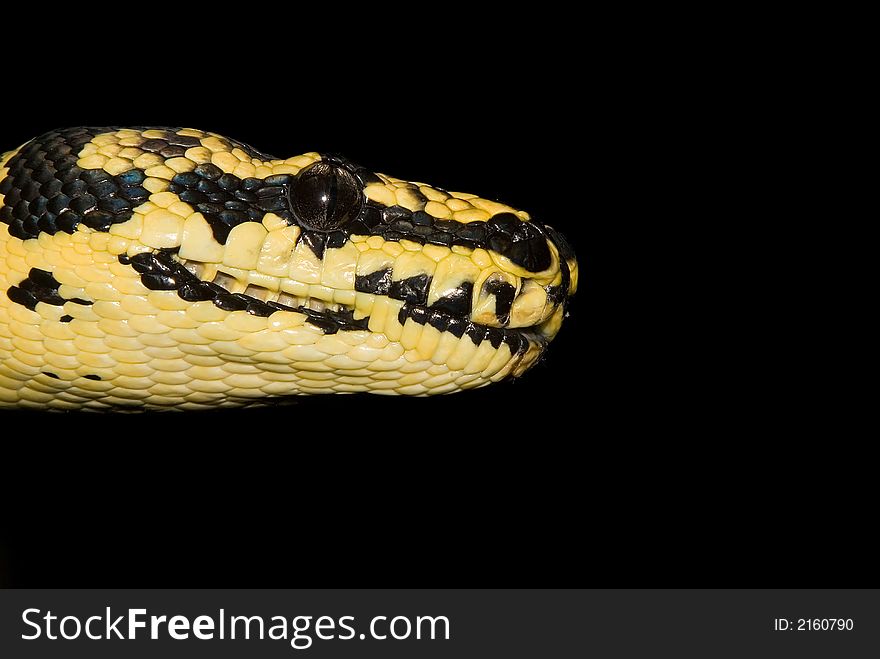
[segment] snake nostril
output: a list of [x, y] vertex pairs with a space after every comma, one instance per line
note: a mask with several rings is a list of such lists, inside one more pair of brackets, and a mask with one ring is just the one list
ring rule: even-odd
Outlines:
[[502, 213], [491, 218], [487, 223], [490, 234], [488, 245], [495, 252], [507, 258], [515, 264], [531, 272], [540, 272], [550, 267], [552, 260], [545, 236], [535, 223], [523, 221], [511, 213]]

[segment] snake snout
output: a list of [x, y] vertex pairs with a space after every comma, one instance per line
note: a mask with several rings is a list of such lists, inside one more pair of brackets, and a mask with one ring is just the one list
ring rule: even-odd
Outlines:
[[514, 214], [505, 212], [496, 214], [485, 224], [489, 235], [488, 247], [497, 254], [507, 259], [516, 266], [530, 272], [542, 272], [552, 265], [552, 256], [548, 247], [547, 241], [540, 228], [536, 223], [523, 221]]
[[486, 222], [489, 234], [488, 247], [498, 255], [511, 272], [521, 275], [527, 273], [557, 275], [562, 286], [561, 292], [566, 296], [574, 294], [576, 287], [577, 264], [574, 250], [563, 235], [551, 227], [536, 221], [523, 221], [512, 213], [499, 213]]
[[554, 229], [536, 221], [520, 219], [512, 214], [498, 214], [487, 222], [489, 233], [488, 245], [495, 267], [486, 269], [475, 283], [471, 320], [487, 326], [534, 331], [549, 341], [558, 331], [565, 316], [568, 297], [575, 293], [577, 285], [577, 264], [573, 249], [563, 235]]

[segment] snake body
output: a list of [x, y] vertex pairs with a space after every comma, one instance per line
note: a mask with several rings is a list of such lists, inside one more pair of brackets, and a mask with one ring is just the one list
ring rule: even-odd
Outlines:
[[371, 172], [337, 155], [310, 153], [280, 160], [223, 136], [191, 128], [67, 128], [47, 133], [0, 157], [0, 405], [56, 409], [188, 409], [254, 404], [296, 394], [356, 392], [413, 395], [448, 393], [522, 375], [535, 362], [561, 327], [568, 298], [577, 287], [577, 265], [573, 251], [558, 231], [505, 204]]

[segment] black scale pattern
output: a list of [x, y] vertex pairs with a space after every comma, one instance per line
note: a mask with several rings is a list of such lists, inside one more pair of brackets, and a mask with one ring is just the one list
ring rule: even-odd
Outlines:
[[490, 327], [472, 322], [463, 317], [451, 315], [447, 312], [434, 306], [412, 305], [407, 303], [403, 305], [398, 315], [398, 320], [402, 324], [409, 318], [422, 325], [428, 324], [442, 332], [449, 332], [460, 338], [466, 334], [478, 346], [484, 341], [489, 341], [493, 348], [498, 348], [503, 342], [508, 345], [512, 354], [523, 354], [528, 350], [530, 338], [532, 342], [542, 342], [542, 338], [519, 329], [505, 329]]
[[489, 294], [495, 296], [495, 313], [501, 323], [505, 324], [509, 321], [510, 313], [516, 290], [511, 284], [501, 281], [489, 281], [484, 286], [485, 291]]
[[[355, 276], [355, 291], [387, 296], [414, 305], [425, 306], [432, 279], [429, 275], [424, 274], [397, 281], [392, 280], [392, 269], [383, 269], [365, 276]], [[435, 301], [429, 308], [466, 318], [470, 314], [473, 286], [471, 282], [465, 282], [450, 294]], [[496, 313], [501, 323], [507, 323], [515, 295], [515, 287], [505, 282], [490, 281], [485, 284], [485, 292], [496, 297]]]
[[[133, 127], [132, 130], [144, 131], [148, 130], [161, 131], [163, 134], [161, 138], [150, 138], [137, 147], [142, 150], [158, 154], [165, 158], [181, 157], [185, 155], [185, 151], [190, 148], [200, 146], [202, 138], [177, 134], [180, 128], [155, 127]], [[232, 149], [238, 148], [245, 152], [249, 157], [259, 159], [264, 161], [278, 159], [273, 156], [264, 153], [246, 144], [224, 137], [222, 139]], [[109, 129], [95, 129], [99, 132], [105, 132], [119, 129], [117, 128]]]
[[265, 302], [254, 297], [239, 293], [232, 293], [215, 283], [201, 280], [176, 261], [168, 250], [161, 250], [155, 253], [141, 253], [131, 257], [121, 255], [118, 260], [123, 264], [130, 264], [141, 276], [142, 284], [152, 290], [175, 290], [182, 299], [193, 302], [210, 300], [218, 307], [227, 311], [243, 310], [253, 315], [267, 317], [279, 310], [302, 313], [308, 317], [308, 322], [317, 327], [325, 334], [333, 334], [340, 330], [364, 330], [368, 328], [369, 318], [354, 320], [352, 311], [318, 311], [302, 307], [293, 308], [273, 301]]
[[[63, 306], [68, 301], [84, 305], [91, 305], [92, 302], [79, 298], [65, 299], [60, 295], [58, 290], [61, 284], [54, 278], [50, 272], [33, 267], [29, 272], [28, 277], [23, 280], [16, 286], [11, 286], [7, 291], [7, 295], [11, 300], [34, 311], [38, 302], [59, 306]], [[71, 316], [62, 316], [62, 322], [68, 322], [65, 318], [72, 320]]]
[[428, 274], [417, 275], [403, 280], [392, 281], [392, 269], [383, 269], [367, 275], [355, 277], [355, 290], [359, 292], [388, 296], [392, 298], [418, 304], [425, 304], [432, 279]]
[[143, 172], [134, 169], [114, 177], [100, 169], [83, 170], [76, 165], [78, 151], [96, 135], [114, 129], [104, 128], [73, 128], [48, 133], [33, 140], [22, 148], [7, 164], [9, 173], [0, 183], [0, 194], [4, 194], [4, 203], [0, 213], [0, 221], [8, 224], [10, 234], [23, 240], [37, 237], [40, 232], [54, 234], [60, 230], [72, 234], [80, 223], [97, 230], [106, 231], [111, 225], [129, 220], [133, 209], [147, 200], [149, 192], [140, 185], [145, 179]]
[[51, 305], [62, 306], [65, 301], [59, 294], [58, 289], [60, 284], [49, 272], [32, 267], [27, 278], [20, 282], [18, 286], [11, 286], [7, 292], [9, 299], [34, 311], [38, 302], [43, 302]]
[[[484, 222], [480, 221], [465, 223], [437, 219], [421, 210], [413, 212], [400, 206], [384, 207], [369, 201], [359, 221], [367, 226], [351, 228], [352, 233], [363, 235], [367, 232], [372, 235], [381, 235], [384, 239], [397, 241], [407, 239], [423, 244], [458, 245], [474, 248], [489, 248], [509, 258], [515, 263], [533, 272], [538, 272], [550, 267], [551, 258], [543, 227], [533, 222], [525, 223], [511, 213], [501, 213]], [[425, 274], [394, 282], [391, 269], [385, 269], [355, 278], [355, 291], [388, 296], [415, 305], [425, 306], [432, 278]], [[465, 317], [469, 315], [471, 302], [472, 284], [464, 284], [457, 292], [435, 302], [430, 308]], [[508, 322], [515, 292], [514, 287], [504, 282], [488, 282], [486, 292], [496, 296], [496, 312], [502, 324]], [[567, 279], [564, 284], [567, 293]]]
[[[10, 234], [23, 240], [37, 237], [40, 232], [54, 234], [59, 231], [73, 233], [80, 223], [99, 231], [107, 231], [112, 224], [124, 222], [131, 218], [133, 209], [148, 200], [150, 193], [141, 185], [147, 176], [137, 168], [113, 177], [101, 169], [84, 170], [76, 165], [79, 151], [97, 135], [118, 130], [114, 127], [79, 127], [53, 131], [36, 138], [23, 147], [7, 164], [8, 174], [0, 183], [0, 192], [4, 197], [0, 220], [9, 225]], [[142, 150], [167, 158], [183, 156], [186, 150], [200, 144], [199, 138], [176, 134], [175, 129], [158, 129], [164, 131], [163, 139], [148, 139], [138, 147]], [[251, 156], [266, 159], [272, 158], [244, 144], [227, 140], [232, 148], [240, 148]]]
[[423, 210], [411, 211], [401, 206], [385, 207], [369, 200], [360, 218], [349, 229], [351, 233], [362, 235], [378, 235], [389, 241], [411, 240], [420, 244], [434, 244], [442, 246], [458, 245], [473, 248], [491, 249], [531, 272], [539, 272], [548, 268], [552, 260], [541, 226], [535, 222], [523, 222], [513, 213], [500, 213], [485, 221], [477, 221], [466, 223], [435, 218]]

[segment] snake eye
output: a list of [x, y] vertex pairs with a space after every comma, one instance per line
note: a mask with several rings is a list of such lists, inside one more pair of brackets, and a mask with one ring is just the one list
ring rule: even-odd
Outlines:
[[305, 228], [317, 231], [334, 231], [358, 216], [363, 202], [363, 196], [360, 183], [356, 177], [344, 167], [330, 163], [319, 161], [300, 172], [290, 189], [291, 207], [299, 223]]

